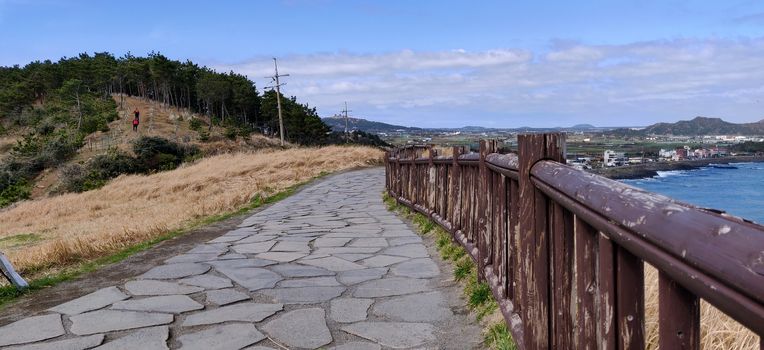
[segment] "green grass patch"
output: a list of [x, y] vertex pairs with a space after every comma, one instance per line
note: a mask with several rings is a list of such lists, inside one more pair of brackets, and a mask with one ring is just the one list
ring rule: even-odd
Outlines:
[[0, 249], [8, 249], [26, 245], [42, 240], [42, 236], [38, 234], [32, 233], [27, 234], [19, 234], [11, 236], [0, 238]]
[[[82, 261], [74, 264], [52, 274], [29, 281], [29, 287], [24, 289], [18, 289], [12, 285], [0, 286], [0, 309], [18, 297], [73, 279], [86, 273], [92, 272], [104, 266], [119, 262], [135, 254], [146, 250], [162, 242], [185, 234], [197, 228], [225, 220], [235, 216], [243, 214], [259, 207], [279, 201], [292, 195], [300, 188], [308, 183], [330, 174], [322, 171], [318, 176], [266, 197], [257, 196], [252, 201], [236, 211], [205, 217], [189, 223], [186, 227], [172, 231], [150, 240], [136, 244], [115, 253], [88, 261]], [[2, 239], [11, 238], [24, 235], [17, 235]]]
[[[498, 305], [493, 296], [488, 284], [477, 281], [477, 274], [476, 265], [461, 245], [455, 242], [449, 233], [436, 224], [426, 216], [397, 203], [394, 198], [385, 193], [383, 196], [383, 200], [389, 210], [397, 213], [413, 222], [421, 235], [433, 235], [435, 239], [435, 245], [443, 260], [452, 261], [454, 265], [454, 279], [463, 285], [464, 293], [468, 301], [468, 306], [475, 314], [478, 321], [493, 313], [498, 309]], [[504, 322], [500, 322], [489, 326], [484, 329], [485, 343], [493, 349], [508, 350], [517, 348]]]

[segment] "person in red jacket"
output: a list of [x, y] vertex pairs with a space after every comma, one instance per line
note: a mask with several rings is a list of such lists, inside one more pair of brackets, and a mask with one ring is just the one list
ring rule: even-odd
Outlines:
[[136, 132], [137, 132], [139, 123], [139, 118], [136, 116], [133, 121], [133, 131]]

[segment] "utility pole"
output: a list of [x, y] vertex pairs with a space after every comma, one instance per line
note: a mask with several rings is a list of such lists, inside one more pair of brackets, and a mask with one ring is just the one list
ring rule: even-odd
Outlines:
[[278, 73], [277, 60], [276, 58], [273, 58], [274, 61], [275, 75], [270, 78], [275, 82], [275, 86], [270, 86], [270, 88], [275, 88], [276, 92], [277, 102], [278, 115], [279, 119], [279, 130], [281, 146], [284, 146], [284, 132], [282, 112], [280, 100], [280, 85], [286, 85], [286, 83], [281, 84], [279, 78], [282, 77], [286, 77], [290, 74], [285, 74], [281, 75]]
[[345, 125], [345, 139], [346, 143], [349, 143], [349, 139], [348, 122], [348, 112], [350, 112], [351, 111], [347, 109], [347, 102], [345, 102], [345, 107], [343, 111], [340, 112], [344, 113]]

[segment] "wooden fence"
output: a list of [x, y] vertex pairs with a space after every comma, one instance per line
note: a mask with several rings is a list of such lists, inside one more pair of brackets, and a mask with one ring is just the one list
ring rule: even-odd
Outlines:
[[411, 146], [390, 151], [386, 157], [386, 189], [397, 201], [428, 216], [449, 232], [469, 253], [477, 264], [479, 277], [489, 284], [516, 342], [521, 349], [644, 349], [644, 261], [659, 269], [659, 342], [661, 349], [698, 349], [700, 345], [700, 297], [759, 335], [764, 335], [764, 227], [716, 211], [694, 207], [565, 165], [565, 134], [554, 133], [518, 135], [518, 154], [498, 154], [496, 141], [480, 141], [480, 153], [465, 153], [463, 148], [454, 147], [452, 156], [440, 156], [429, 146]]

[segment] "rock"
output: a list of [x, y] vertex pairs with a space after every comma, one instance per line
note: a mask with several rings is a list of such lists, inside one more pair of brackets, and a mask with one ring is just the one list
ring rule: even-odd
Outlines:
[[256, 255], [256, 257], [263, 259], [276, 261], [281, 262], [290, 262], [301, 258], [306, 256], [307, 254], [303, 253], [287, 252], [268, 252], [266, 253], [261, 253]]
[[304, 241], [292, 241], [284, 240], [277, 243], [270, 251], [277, 252], [310, 252], [310, 248], [308, 244], [311, 239]]
[[433, 262], [431, 258], [420, 258], [418, 259], [413, 259], [399, 264], [391, 268], [391, 273], [398, 276], [417, 278], [430, 278], [438, 276], [440, 273], [438, 266]]
[[282, 277], [275, 273], [266, 269], [260, 268], [218, 268], [218, 271], [222, 273], [240, 285], [252, 291], [267, 288], [273, 288], [277, 282], [281, 281]]
[[377, 344], [370, 343], [364, 342], [349, 342], [344, 344], [330, 348], [328, 350], [381, 350], [381, 346]]
[[380, 322], [361, 322], [342, 327], [343, 331], [372, 341], [386, 347], [397, 348], [406, 348], [417, 347], [435, 340], [435, 328], [431, 324], [423, 323]]
[[221, 306], [229, 304], [235, 302], [245, 300], [250, 298], [247, 294], [237, 291], [233, 289], [222, 289], [218, 290], [213, 290], [206, 292], [206, 302], [214, 304]]
[[314, 277], [310, 278], [304, 278], [281, 281], [278, 285], [283, 288], [300, 287], [311, 287], [334, 286], [340, 286], [341, 284], [337, 281], [335, 277]]
[[205, 244], [200, 244], [185, 254], [215, 254], [219, 255], [227, 252], [228, 248], [221, 245]]
[[348, 246], [351, 247], [388, 247], [389, 244], [385, 238], [357, 238]]
[[373, 301], [372, 299], [344, 298], [339, 298], [331, 300], [330, 312], [330, 316], [334, 321], [342, 323], [349, 323], [363, 321], [367, 319], [367, 312]]
[[321, 247], [339, 247], [343, 246], [347, 243], [353, 239], [349, 237], [345, 238], [327, 238], [321, 237], [323, 238], [317, 238], [314, 242], [314, 247], [318, 248]]
[[244, 259], [222, 260], [211, 261], [205, 263], [213, 266], [218, 269], [227, 268], [233, 268], [256, 267], [263, 267], [273, 265], [278, 262], [269, 260], [252, 258], [250, 259]]
[[119, 301], [129, 298], [129, 296], [123, 293], [116, 287], [107, 287], [65, 303], [61, 304], [49, 309], [52, 311], [69, 315], [74, 315], [89, 311], [100, 309], [113, 303]]
[[307, 309], [300, 309], [288, 312], [271, 321], [264, 326], [263, 330], [278, 342], [292, 348], [300, 348], [315, 349], [328, 344], [332, 342], [332, 337], [325, 321], [325, 313], [323, 309], [319, 308], [309, 308]]
[[7, 325], [0, 327], [0, 346], [14, 345], [40, 341], [60, 336], [65, 333], [62, 322], [61, 315], [57, 314], [48, 314], [50, 315], [35, 316], [23, 319]]
[[215, 253], [208, 253], [206, 254], [182, 254], [163, 261], [167, 264], [182, 263], [190, 263], [208, 261], [218, 258], [219, 254]]
[[166, 296], [160, 296], [123, 301], [114, 303], [111, 309], [118, 310], [143, 311], [150, 312], [173, 313], [182, 313], [194, 310], [199, 310], [204, 308], [204, 306], [185, 295], [168, 295]]
[[260, 293], [271, 297], [278, 302], [288, 304], [310, 304], [324, 302], [337, 297], [345, 291], [345, 287], [302, 287], [300, 288], [280, 288], [264, 290], [260, 291]]
[[229, 288], [233, 286], [230, 280], [225, 278], [215, 276], [207, 274], [201, 275], [185, 278], [178, 281], [183, 284], [201, 287], [208, 290], [215, 289]]
[[87, 335], [106, 332], [138, 328], [167, 324], [173, 322], [174, 317], [170, 314], [127, 311], [107, 310], [98, 310], [69, 317], [72, 324], [70, 330], [73, 334], [80, 335]]
[[446, 301], [440, 292], [433, 292], [409, 295], [398, 297], [391, 299], [377, 302], [373, 309], [373, 314], [390, 319], [411, 322], [429, 322], [440, 321], [454, 315], [446, 303]]
[[102, 334], [92, 335], [92, 336], [72, 338], [63, 340], [53, 341], [45, 343], [38, 343], [9, 347], [3, 349], [10, 350], [81, 350], [90, 349], [99, 345], [103, 342], [105, 336]]
[[428, 291], [427, 280], [396, 277], [386, 278], [365, 282], [357, 287], [353, 295], [356, 297], [382, 297], [399, 295], [416, 293], [426, 291]]
[[390, 238], [388, 240], [390, 246], [395, 246], [411, 244], [417, 243], [421, 243], [422, 241], [421, 237], [415, 236], [410, 236], [406, 237], [402, 237]]
[[364, 282], [371, 280], [379, 279], [388, 272], [388, 268], [384, 267], [379, 268], [370, 268], [361, 270], [357, 270], [347, 271], [343, 272], [338, 275], [338, 280], [342, 283], [346, 285], [352, 285]]
[[334, 256], [342, 259], [355, 262], [359, 260], [365, 259], [373, 256], [374, 255], [370, 254], [348, 253], [346, 254], [334, 254]]
[[160, 326], [156, 327], [146, 328], [134, 331], [122, 337], [112, 341], [97, 348], [94, 350], [164, 350], [168, 349], [167, 344], [166, 344], [169, 337], [169, 330], [168, 326]]
[[210, 270], [210, 266], [198, 263], [177, 263], [173, 264], [169, 264], [155, 267], [139, 277], [143, 279], [176, 279], [196, 275], [203, 274]]
[[181, 349], [186, 350], [207, 350], [211, 349], [222, 350], [237, 350], [265, 339], [265, 336], [260, 332], [251, 324], [230, 324], [217, 326], [193, 333], [182, 335], [178, 338], [182, 345]]
[[202, 291], [203, 288], [181, 285], [177, 283], [173, 282], [150, 280], [133, 280], [135, 281], [130, 281], [125, 284], [125, 289], [131, 294], [135, 296], [160, 295], [190, 294]]
[[259, 322], [268, 317], [283, 309], [283, 305], [281, 304], [240, 303], [222, 307], [194, 314], [187, 316], [183, 323], [183, 327], [211, 324], [215, 324], [230, 321], [255, 322]]
[[251, 243], [241, 244], [237, 244], [232, 247], [235, 252], [243, 254], [254, 254], [267, 252], [277, 243], [274, 241], [265, 241], [263, 242]]
[[300, 261], [301, 264], [304, 264], [321, 267], [331, 271], [339, 272], [344, 271], [364, 269], [365, 267], [361, 265], [345, 260], [335, 257], [325, 257], [327, 258], [314, 259], [310, 260]]

